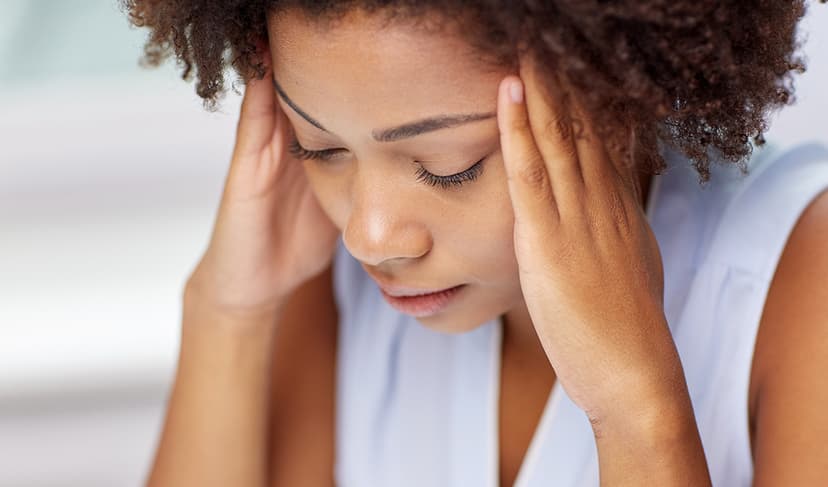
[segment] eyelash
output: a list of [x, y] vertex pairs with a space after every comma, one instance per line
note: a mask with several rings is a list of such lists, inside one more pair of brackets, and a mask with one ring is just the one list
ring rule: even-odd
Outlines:
[[[479, 177], [482, 171], [485, 158], [478, 161], [470, 167], [462, 172], [446, 176], [441, 176], [433, 174], [426, 170], [423, 166], [419, 166], [416, 173], [417, 180], [434, 187], [440, 187], [443, 189], [449, 189], [453, 187], [458, 187], [465, 183], [474, 181]], [[318, 151], [307, 150], [300, 145], [296, 139], [290, 142], [288, 149], [293, 156], [301, 160], [315, 160], [328, 161], [337, 153], [343, 149], [330, 149]]]
[[427, 171], [423, 166], [419, 166], [416, 173], [417, 180], [435, 187], [438, 186], [444, 189], [448, 189], [452, 187], [458, 187], [467, 182], [471, 182], [477, 179], [483, 170], [482, 164], [485, 159], [481, 159], [467, 169], [459, 173], [446, 176], [441, 176], [435, 175]]

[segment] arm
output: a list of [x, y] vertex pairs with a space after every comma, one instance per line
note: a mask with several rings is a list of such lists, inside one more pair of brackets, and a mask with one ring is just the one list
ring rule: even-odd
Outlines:
[[658, 244], [642, 210], [634, 172], [602, 145], [586, 112], [573, 96], [569, 113], [582, 122], [578, 131], [564, 104], [565, 83], [544, 92], [531, 56], [520, 59], [520, 78], [508, 76], [501, 82], [498, 103], [498, 121], [509, 192], [515, 214], [514, 240], [522, 290], [535, 329], [546, 354], [569, 398], [590, 417], [598, 451], [601, 485], [710, 485], [709, 475], [681, 365], [663, 310], [663, 270]]
[[828, 402], [828, 381], [825, 374], [828, 369], [828, 275], [828, 192], [823, 192], [807, 208], [792, 232], [778, 265], [768, 294], [758, 332], [753, 365], [751, 394], [755, 408], [755, 434], [753, 438], [755, 486], [823, 485], [828, 477], [828, 458], [824, 441], [828, 434], [828, 418], [825, 413], [825, 406]]
[[185, 294], [185, 313], [178, 370], [154, 467], [148, 484], [153, 487], [169, 485], [228, 486], [329, 486], [333, 485], [334, 367], [337, 316], [332, 293], [331, 268], [303, 285], [271, 315], [232, 317], [215, 313], [203, 304], [191, 290]]
[[330, 269], [298, 290], [285, 307], [274, 341], [271, 387], [270, 437], [269, 466], [271, 487], [333, 487], [334, 441], [334, 408], [335, 356], [338, 318], [332, 290], [332, 274]]
[[[828, 476], [828, 460], [824, 445], [828, 430], [824, 408], [828, 401], [828, 381], [824, 378], [828, 365], [828, 223], [828, 192], [823, 192], [808, 207], [793, 230], [779, 263], [767, 297], [756, 341], [750, 396], [755, 429], [751, 439], [755, 465], [754, 486], [821, 485]], [[665, 408], [661, 412], [655, 410], [641, 417], [639, 422], [620, 419], [606, 424], [597, 440], [603, 484], [610, 485], [696, 485], [688, 481], [692, 472], [702, 470], [703, 459], [693, 454], [700, 451], [690, 420], [693, 411]], [[659, 476], [673, 471], [673, 480]]]
[[[641, 404], [647, 404], [646, 408], [620, 407], [611, 415], [604, 416], [600, 422], [593, 425], [598, 453], [601, 486], [634, 486], [647, 485], [670, 486], [696, 486], [711, 485], [705, 458], [690, 400], [682, 375], [675, 383], [675, 390], [666, 390], [657, 395], [650, 391], [637, 397]], [[656, 396], [670, 399], [665, 401]]]
[[[290, 298], [321, 275], [327, 276], [339, 232], [319, 206], [303, 175], [303, 167], [290, 158], [285, 146], [290, 126], [274, 99], [269, 68], [264, 79], [251, 79], [245, 90], [237, 128], [236, 142], [210, 242], [200, 261], [189, 278], [184, 294], [182, 334], [178, 370], [156, 459], [148, 482], [150, 486], [229, 486], [262, 487], [268, 484], [268, 437], [271, 370], [276, 346], [276, 360], [296, 360], [297, 354], [284, 359], [278, 356], [286, 346], [280, 338], [283, 331], [296, 328], [291, 324], [299, 318], [309, 334], [315, 330], [307, 304], [294, 311]], [[298, 358], [313, 363], [317, 356], [313, 351], [327, 352], [330, 347], [312, 345], [313, 341], [303, 341], [309, 352]], [[269, 66], [270, 56], [266, 45], [261, 47], [262, 60]], [[306, 363], [283, 362], [294, 368], [300, 371]]]
[[148, 483], [150, 487], [196, 485], [204, 487], [236, 485], [243, 486], [264, 486], [266, 482], [266, 429], [272, 341], [281, 308], [276, 308], [260, 314], [240, 315], [225, 314], [212, 309], [189, 285], [184, 294], [183, 319], [178, 367], [162, 434]]

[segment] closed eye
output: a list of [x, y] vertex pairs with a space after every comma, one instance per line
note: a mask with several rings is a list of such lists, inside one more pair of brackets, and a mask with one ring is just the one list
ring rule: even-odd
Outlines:
[[[416, 172], [416, 180], [434, 187], [439, 187], [443, 189], [447, 189], [460, 186], [465, 183], [474, 181], [482, 174], [484, 158], [475, 163], [467, 169], [458, 173], [444, 176], [434, 174], [425, 169], [420, 163]], [[297, 140], [293, 139], [290, 143], [288, 149], [293, 156], [301, 160], [315, 160], [328, 161], [338, 154], [348, 150], [342, 149], [308, 150], [301, 146]]]
[[483, 168], [485, 158], [478, 161], [466, 170], [455, 174], [445, 176], [441, 176], [428, 172], [421, 164], [417, 170], [417, 180], [433, 186], [438, 186], [444, 189], [459, 186], [465, 183], [473, 181], [478, 178]]
[[337, 154], [347, 150], [343, 149], [328, 149], [318, 151], [308, 150], [302, 147], [298, 142], [298, 140], [294, 139], [289, 144], [288, 149], [291, 155], [301, 160], [328, 160]]

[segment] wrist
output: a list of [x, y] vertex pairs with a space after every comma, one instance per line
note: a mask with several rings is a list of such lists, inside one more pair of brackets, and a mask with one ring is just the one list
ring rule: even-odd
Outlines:
[[226, 269], [227, 265], [216, 264], [208, 255], [209, 250], [188, 277], [185, 283], [183, 297], [185, 301], [191, 301], [228, 316], [246, 319], [260, 315], [272, 314], [284, 305], [298, 286], [292, 284], [292, 279], [282, 279], [264, 272], [237, 272]]
[[622, 409], [615, 414], [592, 421], [603, 485], [687, 485], [710, 486], [710, 480], [703, 447], [689, 398], [677, 398], [672, 401], [665, 401], [654, 404], [644, 404], [638, 410]]
[[603, 400], [604, 407], [587, 412], [597, 437], [617, 430], [620, 434], [633, 434], [640, 432], [656, 431], [666, 425], [665, 433], [668, 433], [673, 426], [683, 424], [689, 417], [695, 429], [694, 412], [681, 365], [677, 356], [672, 360], [664, 360], [658, 366], [654, 366], [622, 379], [620, 374], [616, 379], [616, 392]]
[[257, 330], [274, 328], [286, 300], [281, 300], [249, 306], [232, 305], [213, 298], [192, 282], [188, 282], [185, 286], [182, 299], [183, 327], [207, 327], [237, 332], [248, 332]]
[[590, 420], [596, 440], [620, 438], [628, 443], [633, 442], [643, 444], [657, 444], [665, 441], [669, 442], [682, 437], [689, 432], [696, 432], [695, 416], [689, 398], [677, 397], [670, 400], [660, 400], [656, 402], [649, 402], [642, 397], [638, 407], [624, 407], [620, 406], [611, 414], [597, 415], [589, 415]]

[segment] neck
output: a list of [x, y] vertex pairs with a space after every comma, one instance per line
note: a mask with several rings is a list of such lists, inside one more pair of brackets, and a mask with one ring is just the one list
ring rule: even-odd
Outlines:
[[522, 369], [540, 373], [553, 372], [545, 352], [534, 328], [531, 318], [524, 302], [508, 312], [502, 317], [503, 327], [501, 350], [502, 362], [509, 361], [519, 363]]

